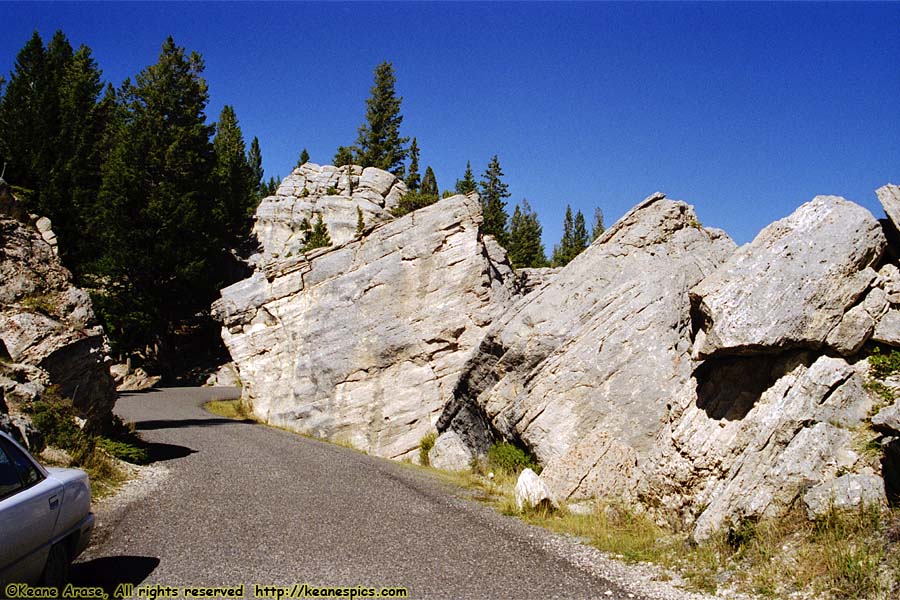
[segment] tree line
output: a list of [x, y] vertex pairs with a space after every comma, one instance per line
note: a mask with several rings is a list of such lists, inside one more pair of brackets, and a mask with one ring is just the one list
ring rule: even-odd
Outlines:
[[248, 241], [254, 211], [260, 198], [271, 190], [274, 181], [264, 184], [259, 141], [254, 137], [248, 150], [233, 107], [225, 105], [216, 124], [209, 124], [205, 113], [209, 98], [202, 57], [178, 47], [170, 36], [163, 44], [157, 62], [115, 88], [102, 82], [102, 73], [87, 45], [74, 49], [64, 34], [58, 31], [46, 45], [36, 31], [18, 54], [8, 82], [0, 82], [0, 164], [6, 164], [5, 178], [28, 211], [48, 216], [60, 241], [61, 260], [73, 273], [78, 284], [94, 292], [95, 309], [118, 350], [125, 350], [163, 343], [206, 311], [222, 286], [236, 279], [236, 263], [230, 252]]
[[[401, 111], [402, 98], [395, 91], [396, 79], [391, 62], [383, 62], [375, 68], [373, 85], [366, 103], [365, 122], [359, 127], [357, 140], [354, 145], [339, 146], [332, 160], [335, 166], [356, 165], [376, 167], [390, 172], [404, 180], [409, 191], [392, 213], [399, 216], [432, 204], [455, 193], [479, 193], [483, 210], [483, 232], [494, 237], [506, 249], [514, 268], [564, 266], [582, 251], [605, 230], [601, 208], [595, 210], [593, 226], [589, 237], [584, 216], [579, 210], [573, 216], [570, 205], [566, 207], [563, 235], [548, 261], [542, 241], [542, 228], [537, 214], [524, 199], [515, 207], [511, 218], [507, 212], [507, 199], [510, 195], [497, 154], [492, 157], [480, 180], [476, 181], [469, 161], [462, 179], [456, 180], [453, 192], [446, 190], [441, 194], [431, 165], [420, 173], [420, 149], [417, 138], [404, 137], [399, 133], [403, 118]], [[298, 167], [310, 159], [305, 147], [298, 161]]]
[[[254, 137], [248, 149], [233, 106], [225, 105], [216, 123], [207, 123], [208, 90], [201, 56], [176, 45], [170, 36], [163, 44], [157, 61], [117, 87], [102, 81], [102, 73], [87, 45], [74, 49], [64, 34], [58, 31], [46, 45], [36, 31], [18, 54], [8, 81], [0, 77], [0, 164], [5, 165], [5, 177], [27, 210], [51, 218], [64, 264], [73, 272], [77, 284], [91, 290], [97, 312], [115, 346], [122, 351], [164, 343], [199, 319], [208, 319], [208, 307], [223, 286], [243, 276], [234, 251], [249, 244], [253, 213], [261, 199], [276, 192], [278, 178], [264, 179], [259, 141]], [[354, 145], [339, 146], [332, 162], [337, 166], [351, 164], [381, 168], [403, 178], [409, 190], [394, 212], [397, 216], [427, 206], [455, 193], [478, 193], [483, 207], [483, 231], [499, 240], [515, 267], [564, 266], [590, 243], [583, 214], [567, 207], [563, 235], [548, 261], [541, 239], [541, 221], [524, 198], [509, 217], [506, 202], [510, 196], [498, 156], [493, 156], [477, 181], [470, 162], [452, 190], [441, 193], [432, 167], [421, 172], [419, 141], [400, 135], [402, 98], [395, 93], [396, 79], [390, 61], [377, 65], [364, 119]], [[328, 231], [320, 217], [310, 229], [310, 247], [329, 246]], [[602, 213], [597, 210], [591, 235], [596, 238], [603, 229]], [[297, 166], [311, 159], [304, 148]]]

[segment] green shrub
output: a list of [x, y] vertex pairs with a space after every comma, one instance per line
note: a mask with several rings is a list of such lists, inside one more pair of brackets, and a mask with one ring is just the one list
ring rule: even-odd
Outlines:
[[539, 474], [541, 470], [540, 465], [532, 454], [525, 449], [517, 445], [507, 442], [499, 442], [492, 445], [488, 452], [487, 460], [490, 467], [503, 472], [511, 474], [516, 474], [528, 467]]
[[32, 420], [34, 424], [43, 434], [48, 445], [57, 447], [72, 453], [85, 450], [89, 440], [77, 424], [75, 418], [76, 414], [71, 400], [60, 395], [55, 386], [46, 390], [32, 406]]
[[869, 373], [871, 377], [882, 380], [893, 374], [900, 372], [900, 351], [892, 349], [886, 354], [882, 352], [880, 348], [876, 346], [868, 357], [869, 365]]
[[22, 306], [28, 310], [35, 312], [42, 313], [48, 316], [54, 316], [57, 306], [57, 300], [53, 294], [45, 294], [43, 295], [37, 295], [24, 298], [21, 302]]
[[146, 464], [149, 459], [146, 448], [132, 441], [118, 440], [102, 437], [98, 437], [96, 441], [97, 446], [116, 458], [134, 464]]
[[420, 441], [419, 450], [420, 464], [426, 466], [430, 466], [429, 452], [434, 446], [437, 436], [437, 432], [430, 432], [422, 437]]
[[418, 192], [409, 192], [399, 199], [398, 206], [391, 210], [391, 214], [397, 218], [414, 211], [431, 205], [438, 201], [437, 195], [422, 194]]
[[339, 192], [337, 188], [333, 186], [329, 186], [326, 191], [327, 195], [339, 195]]

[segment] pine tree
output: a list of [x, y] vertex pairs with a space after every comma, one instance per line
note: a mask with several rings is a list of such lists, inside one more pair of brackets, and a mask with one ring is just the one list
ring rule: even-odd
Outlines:
[[516, 206], [510, 222], [510, 228], [508, 248], [508, 256], [514, 268], [537, 267], [543, 267], [547, 265], [546, 257], [541, 237], [542, 229], [537, 215], [531, 208], [527, 200], [523, 198], [521, 204]]
[[462, 180], [456, 180], [455, 189], [457, 194], [468, 194], [477, 191], [477, 184], [472, 171], [470, 161], [467, 161], [466, 171]]
[[580, 210], [576, 212], [574, 219], [572, 243], [573, 258], [582, 252], [589, 244], [591, 240], [590, 239], [586, 227], [586, 222], [583, 214]]
[[215, 157], [215, 166], [213, 172], [216, 195], [213, 211], [213, 219], [219, 231], [218, 235], [227, 248], [235, 248], [249, 235], [251, 224], [251, 217], [257, 203], [253, 182], [253, 170], [247, 158], [243, 136], [233, 106], [225, 105], [221, 112], [213, 142]]
[[87, 47], [83, 46], [75, 53], [64, 34], [58, 30], [45, 50], [39, 34], [35, 33], [19, 54], [9, 84], [0, 100], [0, 156], [8, 163], [6, 177], [18, 190], [18, 195], [29, 211], [49, 217], [59, 238], [62, 260], [79, 279], [96, 251], [96, 237], [87, 228], [85, 220], [94, 212], [99, 186], [99, 171], [107, 108], [98, 104], [101, 74]]
[[483, 211], [483, 230], [485, 234], [493, 235], [502, 246], [506, 247], [508, 233], [507, 228], [508, 215], [506, 211], [506, 203], [504, 199], [511, 195], [508, 191], [508, 185], [502, 181], [503, 173], [499, 163], [498, 156], [494, 154], [481, 180], [481, 200]]
[[257, 201], [262, 199], [265, 184], [263, 180], [264, 176], [264, 170], [262, 164], [262, 158], [258, 138], [254, 136], [247, 157], [247, 163], [250, 169], [250, 174], [249, 181], [252, 192]]
[[103, 168], [103, 180], [100, 195], [101, 218], [104, 222], [105, 253], [101, 271], [108, 284], [99, 308], [113, 337], [127, 349], [173, 333], [178, 323], [207, 308], [223, 281], [215, 267], [222, 254], [222, 241], [212, 226], [214, 150], [210, 138], [214, 128], [206, 124], [207, 85], [202, 76], [204, 65], [198, 53], [187, 54], [169, 37], [164, 43], [157, 63], [140, 72], [133, 83], [127, 79], [121, 88], [122, 118], [112, 136], [113, 146]]
[[331, 246], [330, 236], [326, 225], [325, 225], [321, 212], [317, 216], [317, 220], [310, 233], [303, 251], [308, 252], [314, 249]]
[[431, 167], [428, 166], [423, 177], [420, 192], [421, 195], [426, 197], [433, 198], [435, 202], [439, 197], [439, 190], [435, 175]]
[[276, 193], [279, 186], [279, 182], [281, 179], [279, 174], [278, 176], [270, 177], [267, 183], [264, 183], [262, 187], [262, 193], [263, 197], [274, 196]]
[[306, 148], [303, 148], [300, 155], [298, 160], [297, 167], [300, 167], [308, 162], [309, 162], [310, 158], [309, 154]]
[[604, 221], [604, 217], [602, 209], [596, 206], [594, 214], [594, 222], [592, 228], [592, 234], [591, 236], [592, 240], [596, 240], [599, 236], [603, 234], [605, 230]]
[[552, 266], [559, 267], [566, 265], [586, 248], [589, 242], [584, 216], [579, 210], [573, 218], [571, 207], [567, 205], [563, 228], [563, 235], [560, 244], [554, 247]]
[[414, 136], [409, 150], [410, 160], [410, 164], [407, 176], [405, 181], [407, 188], [410, 192], [417, 192], [419, 189], [421, 181], [419, 171], [419, 149], [417, 144], [417, 140]]
[[40, 153], [41, 133], [42, 124], [40, 112], [43, 104], [43, 86], [45, 78], [46, 51], [40, 36], [36, 31], [18, 54], [0, 105], [0, 152], [7, 164], [5, 178], [11, 185], [30, 190], [38, 188], [37, 168], [37, 157]]
[[367, 100], [366, 121], [359, 129], [359, 134], [356, 145], [356, 163], [364, 167], [376, 167], [390, 172], [402, 179], [404, 171], [403, 162], [408, 154], [405, 145], [410, 139], [400, 136], [400, 126], [403, 118], [400, 112], [401, 98], [394, 93], [396, 80], [391, 62], [383, 62], [376, 67], [374, 75], [374, 84], [370, 91], [371, 95]]
[[333, 166], [340, 167], [354, 164], [354, 158], [351, 149], [345, 146], [339, 146], [333, 160]]

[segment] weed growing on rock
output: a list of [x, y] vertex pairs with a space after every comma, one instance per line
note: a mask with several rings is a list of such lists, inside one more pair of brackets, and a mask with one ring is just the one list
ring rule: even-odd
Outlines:
[[430, 465], [429, 453], [434, 446], [437, 436], [437, 432], [430, 432], [421, 438], [419, 448], [419, 452], [420, 464], [426, 466]]

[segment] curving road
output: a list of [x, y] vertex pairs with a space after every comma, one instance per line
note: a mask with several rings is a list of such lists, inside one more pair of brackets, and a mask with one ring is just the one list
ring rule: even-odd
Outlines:
[[458, 496], [453, 489], [419, 470], [265, 426], [222, 419], [203, 410], [204, 401], [234, 392], [221, 388], [170, 388], [121, 396], [116, 411], [134, 424], [151, 446], [151, 455], [169, 474], [149, 492], [116, 509], [100, 510], [95, 542], [73, 568], [73, 582], [82, 585], [103, 585], [110, 594], [118, 583], [174, 585], [247, 585], [246, 598], [254, 598], [252, 584], [406, 587], [410, 598], [640, 598], [574, 564], [559, 547], [570, 543]]

